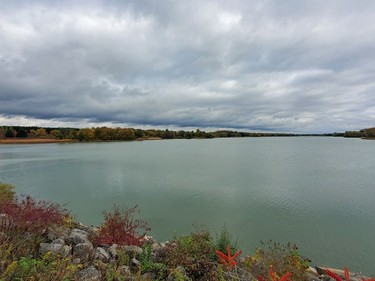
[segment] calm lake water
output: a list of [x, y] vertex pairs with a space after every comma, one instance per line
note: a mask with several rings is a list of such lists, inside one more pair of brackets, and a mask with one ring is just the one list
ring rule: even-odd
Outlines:
[[17, 193], [30, 194], [37, 199], [46, 199], [67, 205], [77, 219], [87, 224], [99, 225], [102, 221], [102, 210], [111, 210], [113, 203], [129, 207], [139, 203], [142, 218], [146, 219], [152, 228], [151, 235], [161, 241], [172, 238], [174, 234], [187, 234], [194, 230], [193, 225], [205, 225], [212, 233], [219, 232], [224, 223], [246, 252], [252, 253], [262, 239], [297, 243], [302, 254], [312, 259], [314, 264], [342, 267], [346, 264], [352, 271], [361, 271], [366, 274], [375, 274], [375, 141], [352, 139], [320, 137], [298, 137], [292, 138], [252, 138], [196, 140], [166, 140], [160, 141], [66, 144], [0, 145], [0, 181], [16, 184]]

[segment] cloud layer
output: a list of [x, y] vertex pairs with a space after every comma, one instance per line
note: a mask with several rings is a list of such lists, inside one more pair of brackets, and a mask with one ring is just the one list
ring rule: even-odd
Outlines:
[[124, 126], [142, 127], [146, 126], [208, 128], [229, 128], [245, 130], [267, 130], [297, 132], [331, 132], [375, 126], [375, 2], [370, 0], [358, 2], [354, 1], [194, 1], [46, 1], [40, 0], [16, 1], [1, 1], [0, 18], [0, 123], [38, 123], [49, 125], [73, 124], [77, 126], [109, 124]]

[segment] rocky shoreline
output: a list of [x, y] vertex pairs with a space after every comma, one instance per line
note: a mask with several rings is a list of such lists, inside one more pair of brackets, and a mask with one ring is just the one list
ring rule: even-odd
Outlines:
[[[155, 280], [155, 274], [151, 272], [147, 272], [140, 275], [139, 269], [140, 263], [140, 257], [144, 251], [141, 247], [135, 246], [102, 245], [95, 247], [91, 238], [98, 234], [99, 229], [95, 227], [89, 227], [79, 223], [74, 228], [60, 227], [48, 229], [46, 235], [47, 241], [40, 244], [39, 253], [45, 255], [50, 252], [53, 254], [59, 255], [65, 258], [70, 257], [75, 265], [82, 268], [76, 273], [76, 280], [81, 281], [99, 281], [104, 279], [99, 268], [104, 265], [115, 264], [121, 258], [119, 254], [124, 255], [129, 258], [124, 263], [117, 267], [117, 274], [124, 276], [124, 280], [134, 281], [135, 280]], [[306, 273], [306, 281], [328, 281], [335, 280], [326, 274], [326, 267], [315, 266], [308, 269]], [[164, 255], [165, 247], [170, 246], [170, 242], [161, 243], [146, 235], [145, 242], [150, 245], [152, 250], [151, 255], [152, 259], [156, 259], [158, 255]], [[191, 280], [186, 274], [185, 269], [181, 266], [177, 266], [176, 269], [169, 273], [165, 280], [172, 281]], [[350, 273], [350, 281], [363, 281], [367, 277], [357, 273]], [[328, 268], [333, 272], [341, 277], [345, 281], [345, 274], [343, 270]], [[242, 280], [252, 280], [251, 278]], [[240, 258], [239, 264], [242, 263]]]

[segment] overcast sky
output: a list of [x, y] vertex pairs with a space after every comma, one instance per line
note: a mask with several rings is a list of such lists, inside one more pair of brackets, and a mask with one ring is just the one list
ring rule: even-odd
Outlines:
[[303, 1], [299, 0], [219, 1], [135, 1], [114, 0], [92, 1], [0, 0], [0, 125], [76, 126], [81, 127], [101, 125], [144, 128], [195, 128], [214, 129], [227, 128], [245, 131], [262, 130], [284, 132], [308, 132], [315, 133], [354, 130], [375, 126], [375, 0], [352, 1], [340, 0]]

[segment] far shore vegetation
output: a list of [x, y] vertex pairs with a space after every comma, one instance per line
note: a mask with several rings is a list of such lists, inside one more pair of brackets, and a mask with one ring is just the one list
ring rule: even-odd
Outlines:
[[[346, 133], [312, 134], [296, 134], [286, 133], [264, 132], [242, 132], [227, 130], [220, 130], [212, 132], [208, 132], [198, 129], [194, 131], [188, 131], [180, 130], [176, 131], [165, 129], [166, 130], [153, 129], [117, 128], [104, 127], [88, 128], [57, 128], [28, 126], [0, 126], [0, 143], [40, 143], [63, 142], [72, 142], [111, 141], [155, 140], [160, 139], [199, 139], [222, 138], [257, 137], [283, 137], [306, 136], [345, 136]], [[373, 135], [375, 135], [375, 129], [369, 129], [374, 130]]]
[[25, 126], [0, 126], [0, 144], [20, 143], [18, 144], [34, 143], [78, 142], [110, 141], [158, 140], [161, 139], [200, 139], [223, 138], [258, 137], [287, 137], [310, 136], [345, 137], [352, 138], [375, 139], [375, 127], [364, 129], [357, 131], [347, 131], [343, 133], [309, 134], [275, 133], [276, 132], [243, 132], [227, 130], [221, 130], [210, 132], [206, 132], [197, 128], [195, 131], [188, 131], [180, 130], [176, 131], [165, 129], [166, 130], [154, 129], [116, 128], [105, 127], [87, 128], [57, 128], [47, 127]]

